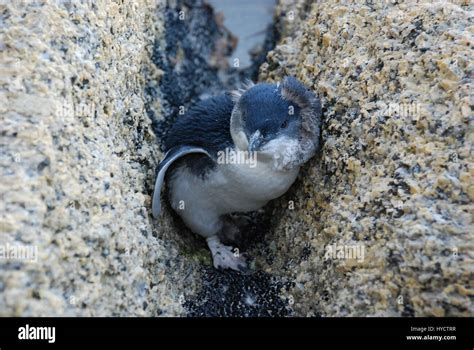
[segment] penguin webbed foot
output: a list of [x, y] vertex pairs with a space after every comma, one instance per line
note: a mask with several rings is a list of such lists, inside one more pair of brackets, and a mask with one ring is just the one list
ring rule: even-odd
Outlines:
[[207, 242], [213, 258], [213, 264], [216, 269], [231, 269], [242, 273], [246, 273], [249, 271], [246, 260], [245, 255], [239, 252], [238, 248], [233, 248], [222, 243], [217, 235], [207, 238]]

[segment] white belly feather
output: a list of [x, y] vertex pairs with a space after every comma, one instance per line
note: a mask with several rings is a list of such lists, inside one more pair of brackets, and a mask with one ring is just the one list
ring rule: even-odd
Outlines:
[[299, 172], [299, 168], [288, 171], [282, 171], [274, 170], [271, 163], [263, 162], [257, 162], [256, 166], [252, 167], [248, 164], [221, 164], [204, 179], [199, 178], [183, 167], [176, 171], [171, 181], [171, 204], [176, 210], [180, 204], [183, 211], [192, 210], [198, 212], [211, 210], [220, 215], [236, 212], [252, 211], [261, 208], [270, 200], [277, 198], [286, 192], [295, 180]]

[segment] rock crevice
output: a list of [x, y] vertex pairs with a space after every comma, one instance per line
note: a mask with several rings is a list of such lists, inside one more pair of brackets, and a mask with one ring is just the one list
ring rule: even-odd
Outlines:
[[[167, 207], [159, 220], [152, 220], [150, 211], [155, 169], [162, 156], [159, 143], [179, 111], [206, 96], [236, 85], [245, 73], [228, 70], [224, 63], [234, 44], [232, 36], [215, 18], [212, 9], [203, 1], [136, 0], [131, 2], [85, 1], [3, 2], [0, 6], [1, 23], [0, 52], [0, 114], [2, 118], [0, 138], [0, 248], [27, 247], [36, 249], [36, 259], [3, 258], [0, 262], [0, 314], [6, 316], [213, 316], [217, 315], [260, 316], [473, 316], [473, 236], [472, 81], [472, 7], [458, 2], [360, 2], [280, 0], [276, 10], [274, 38], [279, 40], [260, 68], [260, 81], [279, 81], [286, 75], [294, 75], [319, 95], [325, 108], [321, 152], [305, 166], [291, 191], [251, 218], [242, 247], [249, 250], [256, 272], [248, 276], [213, 270], [206, 247], [174, 218]], [[357, 255], [349, 256], [351, 246], [360, 249]]]

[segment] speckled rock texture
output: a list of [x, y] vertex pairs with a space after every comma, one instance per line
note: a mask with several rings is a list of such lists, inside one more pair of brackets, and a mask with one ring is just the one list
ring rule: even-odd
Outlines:
[[[260, 70], [260, 79], [275, 81], [288, 74], [294, 75], [319, 94], [323, 104], [324, 116], [321, 152], [303, 170], [297, 182], [285, 196], [273, 204], [273, 232], [255, 250], [260, 255], [256, 265], [271, 274], [286, 273], [295, 283], [289, 292], [293, 298], [295, 315], [307, 316], [473, 316], [474, 276], [474, 214], [473, 120], [474, 26], [472, 5], [462, 1], [443, 2], [333, 1], [318, 2], [281, 0], [278, 6], [282, 39]], [[327, 255], [329, 247], [349, 247], [359, 246], [365, 252], [362, 259], [349, 255]]]
[[169, 128], [178, 116], [183, 114], [189, 107], [204, 98], [218, 94], [226, 89], [225, 79], [235, 79], [233, 74], [227, 74], [228, 67], [227, 58], [236, 45], [236, 39], [223, 25], [218, 19], [212, 7], [202, 0], [175, 0], [167, 2], [167, 6], [163, 10], [162, 21], [164, 29], [164, 35], [154, 42], [151, 58], [153, 62], [160, 70], [162, 77], [158, 80], [150, 80], [147, 86], [147, 93], [155, 99], [159, 99], [163, 102], [159, 109], [155, 110], [151, 104], [147, 110], [148, 114], [152, 122], [153, 129], [160, 143]]
[[[155, 221], [150, 216], [150, 198], [163, 135], [180, 112], [201, 98], [238, 84], [243, 72], [229, 71], [224, 62], [236, 43], [203, 0], [68, 1], [0, 1], [0, 316], [423, 316], [473, 315], [474, 229], [472, 223], [474, 190], [472, 148], [473, 9], [459, 0], [448, 3], [398, 3], [390, 1], [338, 1], [280, 0], [267, 49], [277, 37], [279, 42], [260, 68], [260, 80], [276, 81], [291, 73], [320, 95], [325, 110], [321, 151], [302, 171], [297, 182], [286, 195], [248, 218], [240, 248], [250, 255], [252, 274], [213, 270], [210, 255], [202, 239], [191, 234], [165, 204], [163, 217]], [[36, 247], [37, 262], [2, 258], [6, 247]], [[363, 247], [364, 258], [326, 255], [330, 246]]]
[[[284, 279], [259, 272], [245, 276], [213, 269], [209, 252], [203, 240], [190, 233], [165, 204], [162, 217], [152, 220], [150, 210], [156, 165], [163, 155], [159, 150], [164, 134], [179, 113], [200, 99], [238, 85], [241, 79], [256, 69], [240, 72], [226, 66], [227, 58], [235, 45], [235, 40], [210, 7], [203, 0], [149, 1], [4, 1], [1, 5], [0, 109], [2, 118], [1, 136], [0, 229], [0, 316], [173, 316], [290, 315], [293, 311], [279, 291], [292, 285]], [[35, 262], [4, 255], [11, 247], [35, 249]], [[250, 246], [262, 236], [264, 220], [252, 223], [248, 241]]]
[[146, 111], [147, 107], [160, 111], [160, 97], [151, 98], [144, 91], [150, 80], [158, 81], [162, 73], [151, 61], [155, 41], [164, 37], [164, 1], [138, 1], [3, 1], [0, 7], [1, 22], [0, 111], [1, 119], [0, 246], [36, 246], [38, 253], [37, 262], [6, 260], [0, 261], [0, 315], [17, 316], [88, 315], [101, 316], [126, 315], [130, 316], [183, 315], [181, 294], [195, 286], [193, 269], [199, 265], [183, 258], [171, 236], [170, 217], [166, 216], [156, 225], [150, 219], [150, 196], [154, 179], [154, 169], [162, 156]]

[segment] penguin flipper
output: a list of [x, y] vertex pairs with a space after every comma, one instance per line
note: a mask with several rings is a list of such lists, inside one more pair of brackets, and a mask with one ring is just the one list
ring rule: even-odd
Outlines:
[[152, 215], [156, 218], [160, 215], [161, 209], [160, 195], [165, 175], [167, 170], [172, 164], [176, 160], [185, 155], [195, 153], [205, 154], [211, 158], [210, 154], [203, 148], [194, 146], [177, 146], [170, 149], [165, 155], [164, 159], [160, 163], [158, 167], [158, 171], [156, 179], [155, 184], [152, 202]]

